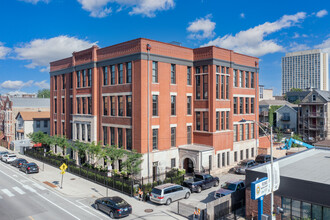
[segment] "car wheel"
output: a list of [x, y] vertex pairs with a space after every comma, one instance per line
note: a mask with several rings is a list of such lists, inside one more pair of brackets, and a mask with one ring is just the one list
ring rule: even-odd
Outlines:
[[114, 219], [114, 214], [111, 210], [109, 213], [110, 218], [113, 219]]
[[190, 193], [188, 191], [185, 196], [185, 199], [188, 199], [190, 197]]
[[214, 187], [217, 187], [219, 185], [219, 181], [216, 181], [214, 185]]
[[95, 209], [98, 210], [99, 210], [99, 205], [97, 204], [95, 204]]
[[171, 199], [167, 199], [166, 201], [166, 205], [170, 205], [172, 201]]
[[198, 186], [197, 189], [197, 193], [201, 193], [202, 189], [201, 186]]

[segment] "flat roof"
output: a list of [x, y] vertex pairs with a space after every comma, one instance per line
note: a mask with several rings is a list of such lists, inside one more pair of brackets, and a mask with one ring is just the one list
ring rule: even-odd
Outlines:
[[[317, 147], [315, 148], [309, 149], [275, 160], [279, 163], [280, 171], [280, 176], [318, 183], [330, 185], [330, 149], [328, 148]], [[252, 171], [267, 173], [266, 168], [266, 164], [262, 164], [250, 169]]]
[[194, 144], [190, 144], [192, 145], [187, 145], [179, 146], [179, 149], [187, 150], [192, 151], [198, 151], [200, 152], [205, 151], [209, 151], [213, 150], [213, 147], [208, 146], [204, 145]]

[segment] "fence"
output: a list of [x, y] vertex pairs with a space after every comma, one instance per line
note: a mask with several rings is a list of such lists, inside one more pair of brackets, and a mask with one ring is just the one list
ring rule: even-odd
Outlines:
[[[204, 220], [208, 219], [207, 216], [207, 209], [206, 211], [205, 205], [203, 205], [204, 207], [200, 207], [201, 204], [199, 204], [199, 207], [196, 207], [190, 204], [187, 204], [183, 202], [179, 201], [178, 201], [177, 205], [177, 209], [174, 211], [178, 214], [189, 219], [194, 219]], [[194, 216], [195, 207], [200, 209], [200, 213], [198, 217]]]

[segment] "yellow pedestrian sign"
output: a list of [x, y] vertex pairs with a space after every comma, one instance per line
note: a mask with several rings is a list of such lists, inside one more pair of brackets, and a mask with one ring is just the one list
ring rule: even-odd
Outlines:
[[65, 174], [65, 171], [61, 171], [61, 174]]
[[60, 167], [60, 169], [63, 171], [61, 172], [65, 172], [65, 171], [68, 167], [64, 162]]

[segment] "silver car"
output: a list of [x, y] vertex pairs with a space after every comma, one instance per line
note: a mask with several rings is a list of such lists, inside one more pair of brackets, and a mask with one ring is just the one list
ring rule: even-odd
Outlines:
[[174, 201], [184, 198], [187, 199], [190, 197], [190, 189], [179, 185], [169, 183], [167, 184], [160, 185], [152, 189], [150, 196], [151, 201], [156, 203], [169, 205], [170, 204]]

